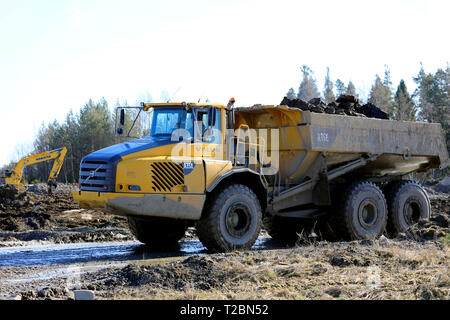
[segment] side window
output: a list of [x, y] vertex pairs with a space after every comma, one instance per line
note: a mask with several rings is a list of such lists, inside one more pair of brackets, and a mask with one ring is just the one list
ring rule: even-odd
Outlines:
[[196, 112], [196, 117], [194, 125], [195, 127], [194, 133], [196, 142], [197, 141], [202, 141], [203, 139], [204, 134], [207, 129], [208, 121], [208, 115], [207, 111], [202, 109], [198, 109]]
[[208, 125], [209, 121], [208, 120], [208, 109], [199, 109], [196, 113], [197, 117], [195, 122], [196, 130], [193, 132], [198, 134], [197, 141], [201, 140], [206, 143], [213, 143], [217, 144], [221, 143], [221, 135], [220, 131], [221, 127], [221, 109], [216, 109], [215, 117], [216, 117], [214, 126]]
[[185, 128], [189, 133], [191, 137], [194, 137], [194, 128], [193, 115], [192, 110], [190, 110], [186, 113]]
[[214, 126], [208, 126], [208, 121], [206, 122], [207, 130], [205, 131], [203, 136], [204, 138], [203, 140], [208, 143], [220, 144], [221, 142], [221, 109], [217, 108], [215, 114], [215, 122]]

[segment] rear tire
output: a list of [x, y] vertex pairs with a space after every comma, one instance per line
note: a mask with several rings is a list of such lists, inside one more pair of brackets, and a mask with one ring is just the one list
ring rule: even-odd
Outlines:
[[362, 239], [372, 240], [378, 238], [385, 231], [387, 220], [387, 207], [386, 200], [380, 188], [374, 184], [368, 181], [351, 184], [344, 193], [336, 215], [332, 216], [330, 220], [333, 230], [339, 238], [346, 240], [364, 240]]
[[387, 192], [389, 215], [387, 228], [388, 232], [391, 236], [396, 236], [400, 233], [407, 232], [410, 227], [423, 219], [429, 219], [431, 214], [431, 207], [429, 198], [426, 192], [422, 186], [416, 182], [412, 181], [399, 181], [401, 182], [396, 182], [387, 188], [386, 192]]
[[249, 249], [255, 242], [260, 232], [262, 221], [262, 216], [261, 207], [258, 199], [254, 192], [249, 188], [241, 184], [233, 184], [224, 187], [215, 192], [212, 197], [201, 220], [197, 222], [196, 229], [198, 237], [205, 247], [212, 251], [223, 252], [239, 249]]
[[129, 216], [128, 221], [129, 227], [134, 236], [141, 242], [153, 248], [164, 249], [171, 249], [177, 246], [178, 242], [184, 235], [189, 225], [185, 221], [173, 219], [153, 217], [145, 217]]

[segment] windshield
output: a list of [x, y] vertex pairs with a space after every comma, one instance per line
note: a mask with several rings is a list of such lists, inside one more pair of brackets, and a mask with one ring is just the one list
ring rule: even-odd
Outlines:
[[[208, 120], [209, 115], [207, 108], [190, 108], [187, 110], [183, 108], [152, 108], [150, 137], [160, 137], [165, 139], [172, 136], [174, 133], [178, 138], [181, 134], [185, 138], [193, 138], [201, 141], [206, 138], [208, 142], [212, 142], [219, 143], [220, 139], [220, 112], [216, 112], [216, 118], [215, 125], [210, 126]], [[175, 132], [173, 131], [181, 129], [180, 131]]]
[[166, 109], [160, 108], [153, 109], [153, 113], [151, 129], [151, 137], [162, 136], [171, 136], [174, 130], [179, 129], [185, 129], [192, 134], [193, 119], [191, 110], [187, 111], [183, 108], [168, 108]]

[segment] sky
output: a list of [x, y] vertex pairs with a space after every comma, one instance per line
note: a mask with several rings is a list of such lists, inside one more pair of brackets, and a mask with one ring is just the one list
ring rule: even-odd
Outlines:
[[361, 97], [366, 99], [376, 74], [383, 76], [385, 64], [389, 66], [394, 87], [404, 78], [411, 94], [416, 85], [412, 79], [419, 71], [421, 61], [426, 72], [434, 72], [439, 68], [445, 68], [449, 60], [449, 22], [450, 2], [446, 0], [426, 1], [389, 0], [367, 1], [330, 0], [300, 1], [229, 0], [225, 1], [116, 0], [62, 0], [48, 1], [0, 0], [0, 166], [16, 160], [23, 154], [31, 151], [34, 138], [41, 126], [55, 120], [62, 122], [70, 109], [75, 113], [90, 99], [97, 101], [104, 97], [112, 108], [118, 100], [133, 105], [143, 100], [161, 101], [163, 89], [167, 91], [173, 101], [205, 101], [227, 103], [230, 97], [235, 97], [237, 106], [249, 106], [255, 104], [278, 104], [290, 87], [298, 89], [301, 79], [300, 67], [305, 63], [313, 70], [318, 88], [322, 91], [327, 66], [332, 80], [352, 81]]

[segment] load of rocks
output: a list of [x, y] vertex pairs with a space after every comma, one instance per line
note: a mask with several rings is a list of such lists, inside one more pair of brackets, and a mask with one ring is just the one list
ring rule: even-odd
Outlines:
[[362, 105], [357, 97], [350, 95], [341, 95], [336, 101], [326, 104], [319, 98], [312, 98], [309, 102], [299, 99], [290, 99], [286, 97], [281, 101], [280, 105], [286, 105], [294, 108], [298, 108], [304, 111], [309, 111], [319, 113], [323, 113], [343, 115], [384, 119], [389, 119], [388, 114], [371, 103], [367, 103]]

